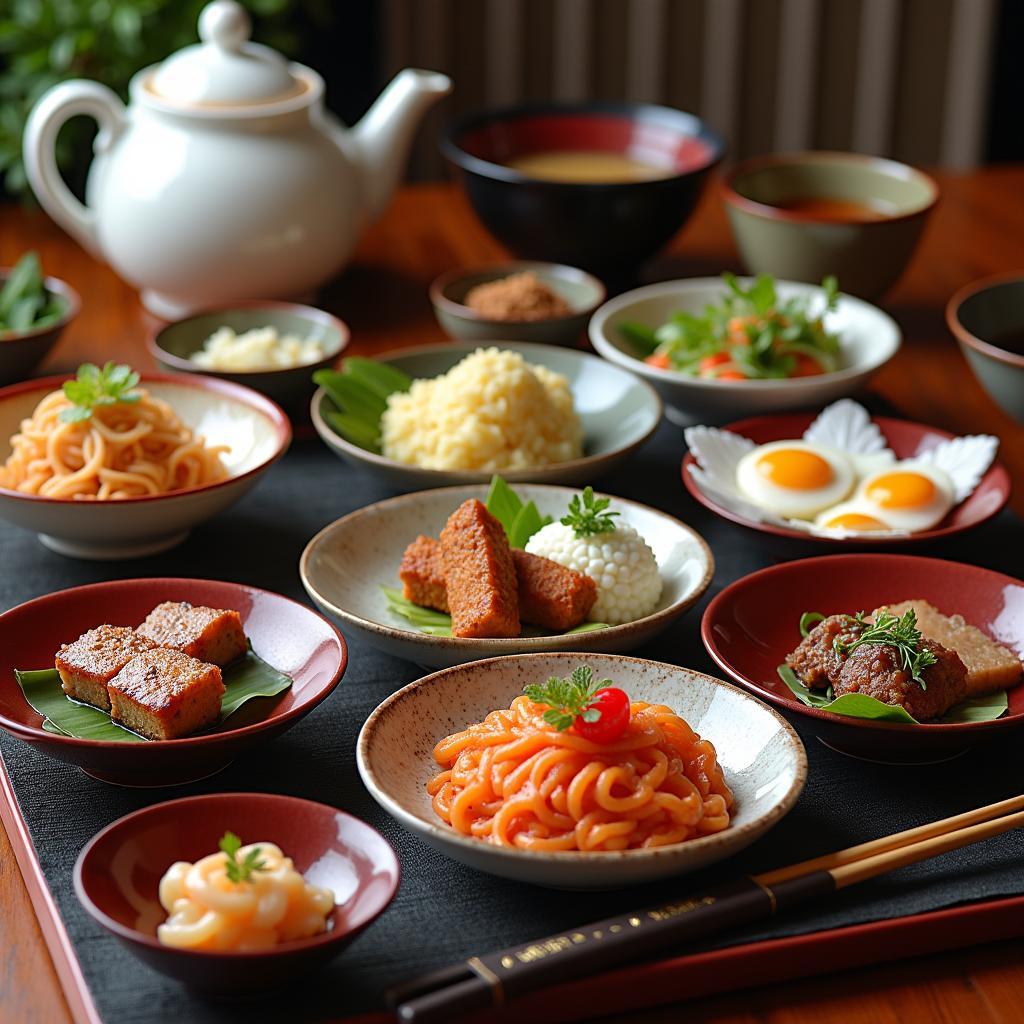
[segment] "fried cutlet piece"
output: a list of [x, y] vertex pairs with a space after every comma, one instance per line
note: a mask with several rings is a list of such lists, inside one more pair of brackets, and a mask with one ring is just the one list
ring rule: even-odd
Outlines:
[[503, 526], [478, 499], [469, 499], [461, 504], [450, 516], [440, 538], [442, 561], [452, 622], [452, 633], [454, 637], [491, 638], [517, 637], [520, 633], [516, 576], [509, 545]]
[[220, 715], [222, 696], [225, 690], [220, 670], [216, 665], [204, 663], [177, 650], [158, 648], [134, 657], [109, 683], [112, 719], [146, 737], [157, 740], [174, 739], [197, 731], [217, 721]]
[[405, 549], [399, 571], [399, 576], [403, 584], [403, 595], [405, 599], [419, 606], [448, 612], [449, 608], [440, 543], [431, 537], [421, 535]]
[[108, 711], [111, 706], [107, 685], [134, 656], [150, 650], [156, 646], [152, 640], [125, 626], [102, 625], [88, 631], [71, 644], [63, 644], [55, 656], [55, 667], [61, 679], [62, 689], [71, 698]]
[[902, 666], [902, 658], [898, 649], [893, 645], [867, 643], [853, 651], [844, 662], [833, 688], [836, 698], [848, 693], [861, 693], [891, 705], [899, 705], [920, 722], [938, 718], [968, 696], [966, 667], [956, 652], [948, 649], [936, 641], [927, 638], [919, 647], [932, 651], [937, 661], [921, 671], [921, 676], [925, 685], [916, 682]]
[[839, 639], [848, 643], [856, 639], [864, 627], [851, 616], [842, 614], [829, 616], [815, 625], [797, 647], [784, 659], [799, 679], [810, 689], [825, 689], [836, 684], [844, 659], [835, 651], [835, 641]]
[[597, 584], [591, 577], [544, 557], [529, 553], [523, 550], [513, 549], [511, 553], [517, 576], [519, 614], [523, 621], [558, 632], [562, 632], [582, 624], [597, 599]]
[[191, 605], [187, 602], [164, 602], [153, 609], [138, 629], [140, 634], [149, 638], [161, 647], [172, 648], [201, 661], [224, 667], [242, 656], [248, 647], [238, 611]]
[[961, 615], [946, 616], [927, 601], [914, 599], [885, 607], [892, 615], [901, 616], [912, 608], [916, 614], [918, 628], [923, 636], [934, 640], [946, 647], [956, 651], [966, 668], [968, 696], [982, 695], [1014, 686], [1021, 681], [1022, 667], [1019, 655], [987, 636], [983, 631], [967, 622]]

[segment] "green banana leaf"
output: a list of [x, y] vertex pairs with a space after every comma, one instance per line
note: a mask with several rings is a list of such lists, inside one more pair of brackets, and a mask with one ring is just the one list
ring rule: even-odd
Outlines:
[[[42, 725], [45, 731], [82, 739], [123, 742], [149, 742], [144, 738], [114, 723], [106, 712], [72, 700], [64, 694], [57, 671], [52, 669], [15, 671], [16, 677], [29, 704], [46, 719]], [[252, 698], [275, 696], [287, 690], [292, 684], [291, 679], [271, 666], [250, 650], [243, 658], [223, 670], [225, 692], [222, 698], [220, 722], [224, 721], [242, 705]]]
[[[851, 693], [833, 699], [831, 688], [823, 693], [810, 690], [801, 683], [789, 665], [784, 664], [777, 667], [778, 675], [798, 700], [807, 706], [854, 718], [898, 722], [908, 724], [921, 724], [902, 707], [887, 704], [867, 695]], [[969, 699], [953, 707], [937, 721], [947, 724], [995, 720], [1007, 711], [1008, 699], [1006, 691], [1002, 691]]]

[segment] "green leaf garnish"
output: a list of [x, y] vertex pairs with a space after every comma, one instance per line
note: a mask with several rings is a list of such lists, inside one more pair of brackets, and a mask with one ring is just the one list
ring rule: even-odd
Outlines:
[[78, 369], [76, 379], [63, 383], [64, 396], [72, 403], [72, 407], [61, 411], [60, 419], [65, 422], [79, 422], [89, 419], [96, 407], [122, 403], [138, 402], [142, 395], [132, 390], [139, 382], [139, 374], [125, 364], [116, 364], [110, 361], [102, 369], [91, 363], [82, 364]]
[[550, 516], [542, 517], [533, 501], [524, 503], [515, 492], [500, 475], [494, 475], [491, 480], [485, 504], [488, 510], [502, 525], [512, 548], [524, 549], [530, 537], [552, 521]]
[[564, 525], [570, 526], [577, 538], [615, 531], [616, 527], [613, 519], [621, 513], [606, 511], [610, 504], [610, 498], [595, 499], [593, 489], [588, 485], [580, 495], [574, 495], [569, 504], [568, 513], [559, 521]]
[[523, 692], [532, 702], [549, 706], [542, 716], [546, 723], [561, 732], [570, 728], [578, 716], [589, 722], [596, 721], [600, 716], [599, 709], [593, 709], [594, 713], [588, 717], [589, 706], [596, 690], [612, 685], [611, 679], [595, 680], [590, 666], [577, 666], [569, 678], [551, 677], [543, 684], [526, 684]]
[[[928, 687], [922, 676], [923, 670], [936, 663], [937, 659], [932, 651], [922, 646], [922, 635], [917, 626], [916, 612], [911, 607], [899, 618], [884, 610], [880, 611], [872, 624], [865, 623], [865, 630], [853, 641], [844, 641], [838, 636], [834, 642], [835, 652], [846, 658], [857, 648], [866, 644], [888, 645], [896, 648], [900, 656], [903, 669], [924, 691]], [[854, 617], [856, 621], [864, 623], [863, 612]]]
[[[778, 675], [797, 699], [807, 706], [848, 717], [882, 721], [890, 721], [908, 724], [921, 724], [901, 706], [887, 704], [872, 696], [850, 692], [835, 699], [831, 689], [822, 692], [811, 690], [803, 685], [789, 665], [784, 664], [777, 667]], [[995, 720], [1007, 711], [1008, 695], [1004, 690], [993, 694], [972, 698], [953, 707], [937, 721], [947, 724]]]
[[312, 374], [313, 381], [325, 390], [330, 403], [323, 413], [325, 419], [332, 429], [342, 437], [361, 448], [379, 454], [381, 450], [380, 422], [390, 394], [409, 390], [413, 379], [396, 368], [373, 360], [357, 357], [348, 357], [343, 362], [340, 370], [319, 369]]
[[249, 881], [252, 874], [257, 871], [266, 870], [266, 864], [261, 857], [261, 848], [257, 846], [246, 853], [245, 857], [239, 860], [238, 855], [242, 845], [238, 836], [228, 830], [219, 842], [219, 849], [225, 854], [226, 860], [225, 866], [228, 880], [237, 884]]
[[805, 612], [801, 617], [799, 623], [799, 630], [802, 637], [806, 638], [814, 625], [824, 620], [825, 616], [823, 614], [815, 612]]

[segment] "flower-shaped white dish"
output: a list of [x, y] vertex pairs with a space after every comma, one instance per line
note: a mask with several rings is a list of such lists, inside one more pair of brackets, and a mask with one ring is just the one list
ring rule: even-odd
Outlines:
[[[221, 457], [230, 472], [226, 480], [197, 487], [158, 495], [103, 501], [56, 499], [0, 488], [0, 516], [18, 526], [37, 532], [42, 543], [62, 555], [95, 560], [133, 558], [165, 551], [183, 541], [193, 527], [214, 516], [239, 500], [287, 449], [293, 436], [288, 418], [276, 403], [247, 387], [197, 374], [190, 376], [145, 375], [140, 383], [150, 394], [169, 403], [181, 420], [210, 445], [227, 445], [230, 450]], [[28, 381], [0, 390], [0, 464], [10, 455], [10, 438], [46, 394], [59, 388], [68, 377], [47, 377]]]
[[[686, 487], [698, 501], [727, 519], [770, 533], [845, 545], [897, 543], [925, 540], [960, 532], [994, 516], [1008, 501], [1010, 486], [1007, 471], [995, 459], [999, 439], [986, 435], [959, 437], [923, 425], [884, 417], [872, 418], [860, 404], [845, 398], [824, 409], [816, 418], [800, 414], [757, 417], [720, 428], [701, 426], [686, 428], [685, 435], [689, 451], [683, 461], [682, 473]], [[897, 529], [864, 531], [815, 525], [812, 520], [778, 515], [754, 500], [738, 483], [740, 461], [760, 445], [783, 441], [808, 442], [845, 456], [862, 482], [872, 472], [903, 461], [938, 469], [950, 483], [952, 507], [938, 523], [922, 530]]]
[[[678, 311], [701, 313], [706, 306], [720, 303], [728, 290], [721, 278], [697, 278], [658, 283], [627, 292], [601, 305], [589, 323], [590, 341], [601, 356], [650, 381], [665, 401], [669, 418], [683, 425], [701, 417], [717, 423], [724, 419], [820, 405], [856, 392], [898, 351], [903, 336], [894, 320], [875, 306], [846, 294], [840, 296], [837, 308], [825, 317], [825, 328], [839, 335], [843, 365], [839, 370], [814, 376], [785, 379], [733, 381], [692, 377], [646, 364], [620, 329], [623, 323], [634, 322], [657, 328]], [[805, 283], [776, 281], [779, 298], [807, 296], [826, 304], [821, 287]], [[753, 278], [740, 278], [745, 287]]]
[[[361, 778], [376, 801], [405, 827], [443, 853], [478, 870], [529, 883], [567, 889], [619, 887], [681, 875], [734, 855], [773, 827], [794, 805], [806, 782], [806, 754], [798, 735], [778, 713], [730, 684], [681, 667], [617, 655], [558, 653], [493, 658], [437, 672], [410, 684], [384, 701], [368, 718], [358, 740], [357, 763]], [[699, 734], [712, 742], [735, 800], [732, 819], [725, 831], [664, 847], [610, 852], [540, 852], [498, 846], [456, 833], [434, 812], [425, 784], [440, 770], [431, 753], [438, 740], [483, 719], [494, 709], [507, 708], [528, 683], [542, 681], [551, 675], [566, 677], [581, 663], [625, 690], [631, 699], [667, 705]]]
[[[407, 348], [376, 357], [377, 361], [394, 366], [414, 379], [438, 377], [482, 346], [519, 352], [528, 364], [543, 366], [567, 378], [583, 429], [583, 457], [527, 469], [498, 470], [506, 480], [585, 485], [611, 471], [651, 437], [661, 420], [662, 402], [652, 386], [588, 353], [552, 345], [502, 341], [491, 341], [472, 344], [448, 344]], [[315, 429], [330, 449], [349, 464], [364, 467], [402, 490], [489, 481], [493, 471], [433, 469], [403, 463], [355, 445], [334, 431], [321, 413], [331, 403], [323, 387], [312, 396], [311, 415]]]
[[[628, 500], [612, 498], [611, 509], [621, 512], [621, 521], [634, 527], [654, 551], [663, 583], [660, 601], [651, 613], [635, 621], [588, 632], [524, 636], [508, 639], [468, 639], [429, 635], [391, 612], [381, 586], [401, 589], [398, 572], [404, 549], [421, 534], [437, 537], [451, 513], [468, 498], [486, 499], [487, 487], [480, 485], [430, 490], [392, 498], [358, 510], [328, 525], [309, 542], [300, 561], [300, 574], [308, 594], [323, 612], [343, 625], [347, 632], [362, 636], [382, 650], [426, 667], [443, 667], [504, 654], [565, 650], [617, 652], [633, 650], [663, 630], [693, 605], [709, 587], [714, 571], [714, 558], [702, 537], [683, 523], [659, 511]], [[561, 518], [576, 490], [549, 485], [515, 484], [515, 492], [524, 502], [533, 501], [541, 514]]]

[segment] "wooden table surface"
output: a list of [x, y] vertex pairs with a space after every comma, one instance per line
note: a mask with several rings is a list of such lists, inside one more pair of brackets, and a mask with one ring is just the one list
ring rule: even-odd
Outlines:
[[[942, 311], [949, 296], [962, 285], [987, 275], [1024, 268], [1024, 167], [995, 167], [963, 175], [937, 174], [943, 195], [910, 268], [884, 303], [906, 333], [903, 350], [874, 378], [873, 387], [907, 416], [959, 433], [990, 432], [1002, 438], [1001, 457], [1009, 467], [1015, 486], [1014, 509], [1024, 515], [1024, 429], [997, 410], [975, 381], [945, 328]], [[758, 989], [687, 1004], [688, 1019], [724, 1024], [855, 1024], [934, 1024], [1008, 1024], [1024, 1020], [1024, 940]], [[455, 189], [445, 185], [405, 187], [361, 243], [352, 266], [321, 293], [317, 302], [348, 321], [353, 333], [351, 352], [373, 353], [400, 346], [442, 340], [426, 295], [430, 279], [447, 269], [503, 257], [503, 250], [482, 230]], [[152, 321], [143, 310], [134, 291], [60, 232], [43, 214], [0, 207], [0, 266], [9, 266], [27, 247], [39, 250], [46, 272], [71, 282], [83, 297], [83, 309], [42, 370], [69, 371], [83, 361], [123, 360], [141, 369], [153, 368], [143, 343]], [[71, 1019], [4, 831], [0, 831], [0, 1020], [14, 1024], [64, 1024]], [[645, 279], [714, 275], [725, 269], [740, 269], [716, 190], [710, 188], [693, 218], [668, 251], [645, 271]], [[628, 1019], [649, 1024], [680, 1020], [680, 1007], [629, 1015]]]

